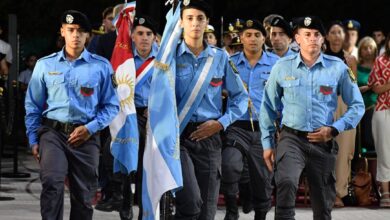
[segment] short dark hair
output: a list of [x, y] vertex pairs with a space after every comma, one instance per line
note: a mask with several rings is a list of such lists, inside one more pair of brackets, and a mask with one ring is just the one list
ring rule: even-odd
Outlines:
[[113, 13], [113, 7], [111, 6], [106, 8], [105, 8], [103, 12], [102, 13], [103, 19], [105, 19], [108, 15]]

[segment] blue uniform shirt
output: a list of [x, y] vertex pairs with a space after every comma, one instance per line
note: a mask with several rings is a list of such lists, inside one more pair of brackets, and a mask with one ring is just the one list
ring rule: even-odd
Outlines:
[[[243, 115], [247, 111], [248, 103], [248, 95], [238, 74], [235, 73], [232, 67], [229, 63], [229, 59], [225, 52], [221, 49], [205, 44], [205, 48], [197, 58], [186, 45], [182, 40], [177, 51], [176, 68], [176, 95], [177, 103], [180, 103], [189, 85], [193, 79], [197, 70], [204, 67], [208, 56], [214, 56], [218, 53], [224, 57], [217, 67], [215, 71], [210, 70], [209, 74], [213, 74], [213, 79], [221, 79], [222, 81], [221, 85], [215, 86], [210, 84], [207, 89], [206, 93], [191, 118], [189, 122], [201, 122], [213, 119], [217, 119], [225, 129], [233, 122]], [[222, 116], [222, 87], [229, 92], [229, 96], [226, 113]]]
[[[252, 109], [252, 120], [257, 121], [260, 113], [260, 108], [264, 89], [266, 82], [268, 79], [272, 68], [275, 63], [279, 58], [279, 57], [270, 53], [263, 51], [261, 57], [253, 68], [245, 56], [243, 51], [235, 54], [231, 56], [231, 59], [235, 64], [238, 70], [240, 77], [246, 86], [250, 98], [253, 104]], [[245, 114], [238, 119], [240, 120], [250, 120], [249, 110], [247, 110]]]
[[[135, 106], [138, 107], [147, 107], [148, 105], [148, 99], [150, 88], [152, 77], [153, 74], [150, 74], [149, 77], [141, 87], [137, 87], [136, 86], [134, 100], [135, 98]], [[156, 56], [158, 51], [158, 47], [156, 43], [153, 43], [151, 52], [150, 52], [149, 56], [145, 59], [139, 56], [137, 51], [135, 47], [133, 43], [134, 53], [134, 59], [136, 70], [148, 59]], [[154, 72], [154, 68], [151, 68], [148, 72], [147, 74]]]
[[40, 126], [42, 117], [45, 117], [65, 123], [84, 124], [91, 135], [107, 126], [119, 111], [119, 102], [114, 88], [112, 84], [111, 77], [113, 70], [110, 63], [105, 58], [89, 53], [85, 48], [80, 57], [72, 61], [67, 60], [63, 50], [43, 58], [38, 61], [34, 69], [33, 74], [27, 92], [25, 101], [26, 115], [25, 121], [30, 145], [38, 143], [37, 130]]
[[[282, 124], [297, 130], [311, 132], [323, 126], [333, 126], [340, 132], [356, 127], [364, 113], [365, 109], [362, 97], [357, 85], [349, 75], [348, 67], [338, 58], [331, 56], [321, 54], [315, 64], [309, 68], [303, 62], [299, 54], [282, 58], [275, 64], [273, 68], [265, 89], [264, 96], [260, 113], [260, 121], [262, 137], [262, 142], [264, 149], [268, 149], [274, 146], [273, 136], [275, 132], [274, 121], [277, 116], [277, 108], [282, 102], [284, 107], [282, 113], [283, 115]], [[349, 107], [343, 116], [334, 122], [334, 115], [337, 105], [338, 94]]]

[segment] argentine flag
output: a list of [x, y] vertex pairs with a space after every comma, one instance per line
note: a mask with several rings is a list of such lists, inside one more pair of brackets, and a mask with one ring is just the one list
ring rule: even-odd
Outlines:
[[160, 218], [159, 213], [159, 201], [164, 193], [171, 190], [175, 191], [183, 186], [182, 174], [180, 161], [179, 128], [177, 113], [175, 93], [175, 72], [176, 64], [175, 62], [176, 50], [181, 34], [181, 29], [179, 25], [180, 11], [180, 4], [174, 12], [172, 8], [167, 15], [167, 23], [163, 35], [161, 46], [155, 60], [155, 67], [149, 95], [147, 131], [146, 142], [143, 164], [142, 200], [143, 208], [143, 219], [153, 220]]
[[117, 37], [111, 60], [114, 71], [113, 80], [116, 84], [117, 95], [120, 101], [120, 111], [109, 126], [111, 134], [111, 152], [114, 158], [114, 173], [119, 172], [127, 174], [137, 169], [138, 151], [139, 138], [134, 98], [134, 91], [136, 80], [136, 72], [132, 49], [132, 42], [130, 37], [130, 33], [135, 13], [135, 1], [127, 4], [114, 21], [114, 23], [117, 29]]

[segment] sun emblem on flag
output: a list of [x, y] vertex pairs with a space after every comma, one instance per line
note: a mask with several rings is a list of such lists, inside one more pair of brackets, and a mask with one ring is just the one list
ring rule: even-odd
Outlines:
[[131, 109], [131, 107], [134, 101], [134, 80], [130, 77], [124, 74], [121, 76], [117, 76], [117, 86], [118, 95], [120, 103], [121, 109], [123, 112], [123, 109]]

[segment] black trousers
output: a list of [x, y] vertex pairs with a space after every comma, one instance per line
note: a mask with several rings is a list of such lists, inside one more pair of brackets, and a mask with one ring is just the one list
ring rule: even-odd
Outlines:
[[183, 189], [176, 193], [176, 212], [175, 219], [190, 219], [213, 220], [216, 214], [220, 183], [221, 149], [222, 144], [220, 134], [218, 133], [210, 137], [198, 142], [189, 140], [189, 135], [196, 130], [196, 125], [189, 124], [180, 137], [180, 154], [183, 178]]
[[273, 173], [268, 171], [263, 158], [263, 149], [260, 143], [260, 131], [250, 131], [234, 126], [229, 126], [226, 131], [226, 145], [222, 153], [222, 186], [224, 194], [228, 196], [236, 196], [239, 191], [238, 187], [244, 166], [244, 158], [247, 160], [252, 193], [252, 201], [255, 212], [266, 212], [271, 208], [272, 202], [272, 181]]
[[84, 143], [77, 147], [72, 147], [67, 144], [68, 135], [64, 134], [46, 126], [41, 126], [38, 131], [39, 139], [40, 169], [40, 178], [42, 183], [41, 202], [41, 214], [43, 220], [56, 220], [63, 219], [64, 191], [64, 181], [66, 176], [68, 176], [69, 182], [71, 207], [70, 216], [70, 220], [91, 220], [93, 214], [92, 199], [96, 193], [98, 176], [99, 151], [100, 146], [99, 135], [94, 135]]
[[[146, 129], [147, 118], [144, 115], [144, 113], [145, 109], [138, 110], [137, 108], [137, 118], [139, 134], [139, 144], [138, 159], [136, 177], [136, 182], [135, 180], [136, 186], [136, 193], [137, 201], [139, 208], [139, 210], [142, 210], [142, 185], [143, 165], [143, 158], [145, 149]], [[138, 214], [138, 220], [142, 220], [142, 213], [144, 212], [140, 212], [139, 216]], [[128, 187], [131, 184], [127, 184]]]
[[301, 173], [305, 168], [310, 190], [310, 200], [312, 207], [314, 220], [331, 220], [331, 212], [336, 195], [335, 188], [335, 162], [338, 148], [336, 142], [333, 140], [326, 143], [311, 143], [304, 137], [282, 130], [279, 143], [276, 148], [275, 169], [275, 181], [277, 192], [276, 200], [275, 219], [279, 220], [290, 219], [294, 219], [295, 211], [295, 204], [296, 194]]

